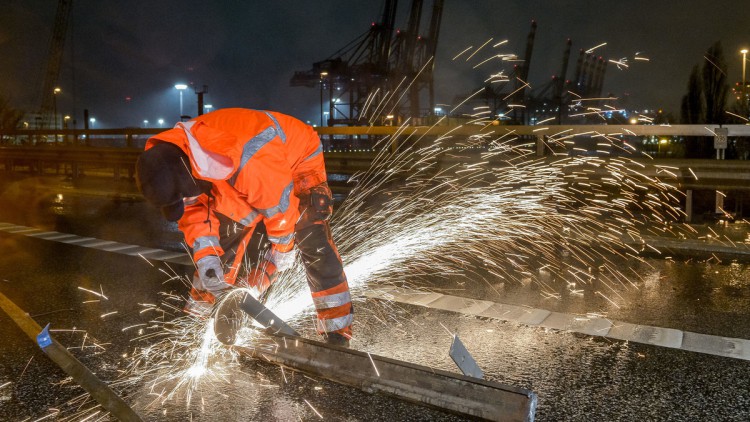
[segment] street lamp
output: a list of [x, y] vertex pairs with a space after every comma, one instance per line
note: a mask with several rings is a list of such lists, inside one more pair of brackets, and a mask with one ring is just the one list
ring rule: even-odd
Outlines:
[[748, 51], [748, 49], [743, 49], [739, 52], [743, 55], [742, 62], [742, 92], [741, 90], [742, 96], [742, 105], [744, 106], [746, 103], [747, 98], [745, 97], [747, 96], [746, 89], [746, 58]]
[[[71, 116], [69, 115], [64, 115], [62, 121], [63, 129], [68, 129], [70, 124]], [[64, 143], [67, 143], [69, 139], [67, 135], [63, 135], [63, 139], [62, 137]]]
[[160, 118], [158, 120], [159, 127], [162, 127], [164, 123], [164, 119]]
[[324, 126], [324, 114], [323, 110], [324, 106], [323, 97], [323, 91], [324, 87], [325, 79], [328, 75], [328, 71], [324, 71], [320, 73], [320, 102], [321, 118], [320, 127]]
[[661, 138], [660, 140], [659, 138], [657, 149], [657, 155], [660, 156], [661, 156], [662, 144], [663, 146], [664, 144], [665, 150], [668, 143], [669, 142], [667, 138]]
[[90, 127], [93, 128], [95, 123], [96, 123], [96, 119], [92, 117], [92, 118], [89, 119]]
[[[57, 87], [56, 86], [53, 90], [53, 129], [58, 129], [57, 106], [57, 95], [61, 93], [61, 88]], [[57, 143], [58, 139], [57, 133], [55, 133], [55, 143], [56, 141]]]
[[185, 84], [177, 84], [173, 87], [179, 91], [180, 99], [180, 120], [182, 120], [183, 112], [183, 91], [187, 89], [188, 86]]
[[213, 105], [209, 104], [205, 104], [204, 107], [206, 113], [210, 112], [213, 107]]
[[144, 129], [145, 128], [147, 128], [149, 123], [149, 120], [143, 120]]

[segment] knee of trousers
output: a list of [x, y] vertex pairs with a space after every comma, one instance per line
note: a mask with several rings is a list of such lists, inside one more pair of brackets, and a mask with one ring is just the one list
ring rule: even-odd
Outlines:
[[298, 231], [296, 235], [297, 244], [308, 278], [308, 282], [312, 291], [318, 291], [325, 290], [337, 285], [346, 280], [341, 259], [330, 235], [327, 223], [313, 225], [303, 230]]

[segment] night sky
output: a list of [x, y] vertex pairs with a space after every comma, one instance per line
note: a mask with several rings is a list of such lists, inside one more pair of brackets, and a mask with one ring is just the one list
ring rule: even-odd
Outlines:
[[[74, 114], [80, 120], [85, 107], [97, 120], [97, 127], [143, 126], [144, 119], [154, 122], [161, 116], [170, 127], [179, 116], [179, 95], [173, 87], [178, 81], [209, 87], [206, 102], [218, 107], [243, 107], [278, 110], [315, 123], [319, 120], [319, 93], [314, 89], [289, 87], [289, 80], [295, 70], [308, 70], [314, 62], [324, 59], [368, 29], [372, 21], [380, 21], [382, 1], [325, 0], [227, 1], [112, 1], [74, 0], [63, 65], [58, 85], [64, 90], [58, 101], [59, 113]], [[468, 46], [478, 46], [493, 37], [493, 44], [505, 39], [509, 42], [493, 51], [523, 55], [532, 18], [539, 22], [529, 80], [533, 88], [545, 84], [560, 68], [566, 38], [574, 40], [568, 76], [573, 75], [578, 50], [608, 43], [594, 52], [609, 59], [629, 58], [630, 68], [621, 70], [609, 65], [603, 92], [615, 94], [627, 108], [662, 108], [677, 115], [692, 66], [703, 61], [703, 53], [716, 41], [721, 40], [728, 63], [729, 82], [741, 80], [741, 47], [750, 46], [750, 0], [655, 0], [548, 0], [514, 1], [446, 0], [435, 68], [437, 103], [453, 103], [456, 97], [474, 91], [489, 74], [500, 71], [498, 64], [472, 69], [480, 56], [488, 57], [492, 49], [484, 50], [472, 62], [450, 60]], [[38, 108], [57, 2], [50, 0], [4, 0], [0, 22], [0, 94], [8, 98], [14, 106], [32, 111]], [[401, 0], [396, 25], [405, 28], [410, 1]], [[195, 115], [195, 95], [189, 90], [184, 97], [186, 114]], [[636, 53], [650, 61], [632, 61]], [[429, 15], [431, 1], [426, 1], [424, 14]]]

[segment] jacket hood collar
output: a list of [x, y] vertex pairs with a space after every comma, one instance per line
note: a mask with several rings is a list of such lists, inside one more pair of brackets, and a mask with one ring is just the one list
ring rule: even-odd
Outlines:
[[238, 166], [243, 146], [237, 141], [236, 137], [226, 132], [209, 127], [202, 122], [189, 121], [176, 123], [175, 129], [180, 129], [184, 132], [186, 139], [186, 148], [194, 169], [198, 176], [202, 178], [218, 180], [226, 180], [232, 175]]

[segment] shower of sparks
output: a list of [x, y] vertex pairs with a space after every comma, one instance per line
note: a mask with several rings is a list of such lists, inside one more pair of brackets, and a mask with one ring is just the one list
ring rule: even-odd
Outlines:
[[[458, 140], [448, 135], [428, 144], [409, 138], [412, 145], [396, 152], [383, 148], [369, 171], [356, 176], [359, 183], [337, 214], [333, 225], [351, 288], [356, 289], [368, 284], [429, 282], [442, 274], [461, 274], [475, 281], [491, 283], [493, 277], [520, 282], [523, 274], [530, 274], [544, 294], [559, 295], [550, 284], [553, 279], [567, 280], [580, 274], [590, 275], [593, 267], [606, 288], [598, 293], [617, 307], [617, 290], [632, 286], [620, 269], [620, 258], [640, 263], [637, 251], [624, 242], [628, 239], [647, 245], [641, 234], [645, 231], [676, 231], [666, 222], [679, 220], [684, 214], [678, 207], [679, 192], [668, 183], [675, 176], [667, 168], [647, 172], [633, 147], [613, 136], [591, 133], [583, 138], [597, 139], [597, 156], [564, 156], [552, 160], [536, 158], [517, 136], [484, 136]], [[293, 320], [305, 306], [309, 309], [310, 299], [304, 290], [282, 289], [283, 294], [272, 295], [267, 303], [283, 320]], [[305, 279], [301, 268], [281, 275], [279, 284]], [[577, 136], [562, 133], [549, 136], [550, 143], [571, 142]], [[472, 155], [474, 162], [458, 160], [438, 164], [439, 160]], [[471, 269], [476, 265], [489, 269], [484, 276]], [[591, 276], [578, 279], [579, 285], [592, 283]], [[481, 145], [480, 153], [471, 151]]]
[[[641, 154], [618, 134], [556, 132], [553, 126], [543, 128], [548, 157], [537, 157], [534, 142], [513, 132], [494, 129], [493, 114], [486, 106], [474, 108], [471, 123], [437, 135], [442, 118], [423, 135], [413, 135], [405, 123], [393, 137], [381, 139], [373, 148], [378, 152], [368, 170], [351, 177], [357, 183], [333, 217], [332, 228], [354, 298], [361, 289], [404, 284], [430, 291], [438, 282], [466, 290], [483, 287], [499, 297], [495, 283], [536, 284], [542, 297], [561, 301], [560, 281], [574, 297], [589, 288], [614, 308], [622, 306], [620, 291], [635, 288], [633, 267], [644, 262], [638, 252], [652, 248], [645, 235], [680, 231], [678, 221], [685, 215], [679, 208], [679, 191], [672, 186], [674, 172], [643, 163]], [[213, 320], [181, 315], [183, 298], [166, 292], [160, 304], [144, 304], [137, 314], [148, 322], [129, 323], [120, 331], [132, 335], [133, 351], [123, 355], [127, 366], [112, 386], [131, 393], [145, 410], [162, 413], [168, 402], [185, 408], [210, 409], [211, 401], [227, 397], [221, 393], [235, 374], [248, 375], [250, 385], [242, 389], [244, 402], [256, 392], [279, 388], [261, 374], [246, 374], [238, 363], [238, 350], [220, 345], [213, 332]], [[292, 269], [281, 273], [266, 300], [266, 306], [294, 328], [306, 325], [314, 314], [301, 262]], [[401, 80], [396, 88], [379, 90], [368, 97], [363, 116], [374, 123], [393, 108], [393, 99], [402, 99], [413, 81]], [[601, 101], [614, 101], [618, 98], [587, 98], [567, 90], [579, 112], [573, 116], [600, 116], [621, 110]], [[260, 335], [248, 318], [240, 332], [235, 346], [253, 346]], [[510, 82], [505, 69], [494, 69], [485, 83]], [[481, 61], [479, 65], [511, 61], [518, 56], [503, 53]], [[178, 279], [187, 287], [191, 282], [168, 267], [158, 269], [171, 280]], [[444, 105], [454, 113], [485, 90], [484, 86], [454, 106]], [[392, 311], [374, 318], [391, 329], [397, 320]], [[478, 48], [469, 47], [457, 54], [453, 61], [473, 50], [466, 62], [492, 42], [491, 38]], [[453, 132], [470, 127], [476, 129], [472, 135], [459, 137]], [[505, 98], [531, 86], [518, 78], [520, 86]], [[108, 300], [105, 294], [79, 287], [84, 291]], [[523, 104], [506, 104], [507, 109], [523, 109]], [[582, 107], [588, 100], [601, 107]], [[372, 357], [368, 354], [376, 374], [380, 375]], [[321, 418], [309, 401], [303, 400]], [[506, 39], [491, 47], [507, 44]], [[581, 147], [578, 142], [596, 146]], [[623, 58], [617, 64], [627, 66]]]

